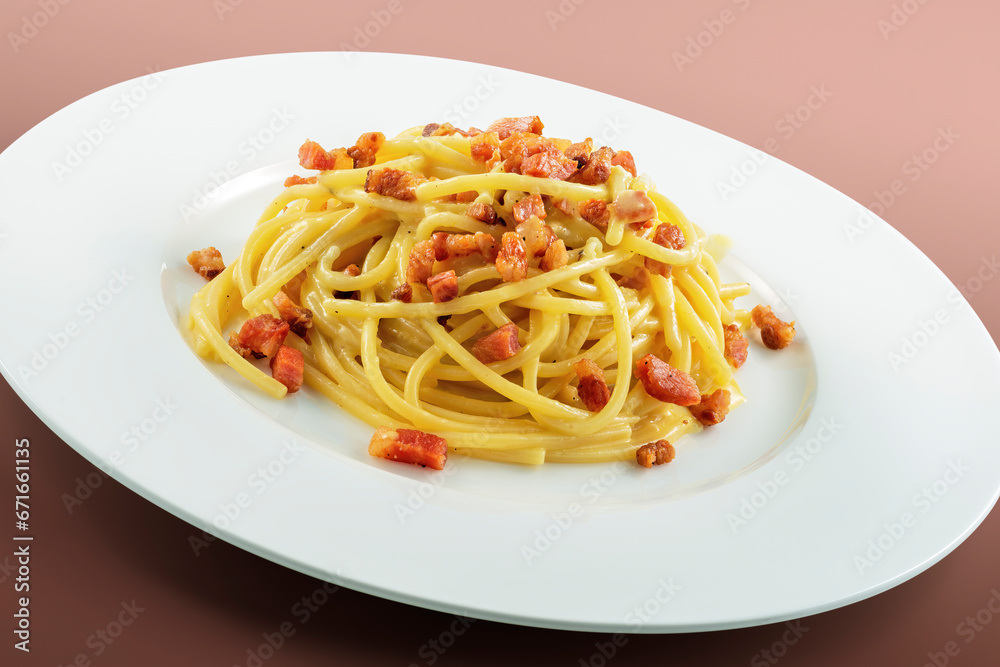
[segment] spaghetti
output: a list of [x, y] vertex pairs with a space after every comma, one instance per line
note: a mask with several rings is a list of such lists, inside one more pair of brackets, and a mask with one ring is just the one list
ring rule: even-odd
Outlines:
[[326, 151], [309, 141], [300, 150], [300, 163], [321, 172], [312, 178], [291, 177], [260, 217], [239, 256], [193, 297], [188, 321], [197, 353], [221, 361], [274, 397], [283, 397], [289, 388], [227, 342], [222, 331], [251, 317], [284, 317], [277, 298], [296, 303], [312, 315], [312, 328], [286, 337], [283, 344], [302, 353], [304, 382], [371, 426], [424, 431], [443, 438], [450, 452], [506, 462], [592, 462], [634, 457], [642, 444], [672, 442], [714, 420], [701, 417], [713, 399], [727, 410], [744, 400], [732, 374], [745, 358], [748, 314], [733, 307], [734, 299], [750, 292], [747, 283], [722, 284], [709, 237], [635, 169], [630, 153], [544, 137], [537, 117], [498, 120], [485, 132], [433, 125], [409, 129], [391, 140], [370, 132], [351, 148]]

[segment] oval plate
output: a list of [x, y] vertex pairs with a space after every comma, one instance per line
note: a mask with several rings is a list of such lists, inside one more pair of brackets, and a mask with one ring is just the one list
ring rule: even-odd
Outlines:
[[[990, 511], [999, 494], [1000, 355], [982, 324], [946, 277], [901, 235], [844, 195], [784, 163], [704, 128], [631, 102], [533, 75], [457, 61], [386, 54], [303, 53], [226, 60], [150, 74], [92, 94], [44, 120], [0, 155], [0, 281], [8, 286], [0, 300], [8, 315], [0, 326], [0, 369], [24, 401], [67, 443], [122, 483], [198, 528], [269, 559], [326, 580], [398, 601], [493, 620], [563, 629], [646, 632], [702, 631], [769, 623], [832, 609], [884, 591], [933, 565], [965, 539]], [[483, 127], [499, 116], [540, 114], [549, 134], [632, 149], [638, 166], [698, 224], [733, 238], [733, 252], [723, 265], [729, 278], [750, 281], [755, 291], [742, 305], [767, 302], [798, 323], [797, 345], [779, 354], [754, 345], [739, 378], [749, 400], [720, 426], [681, 442], [675, 463], [649, 472], [630, 465], [518, 467], [453, 458], [444, 472], [433, 473], [368, 458], [364, 450], [371, 430], [308, 390], [278, 403], [258, 394], [226, 367], [203, 363], [187, 346], [180, 324], [198, 281], [183, 261], [188, 250], [214, 244], [232, 258], [264, 205], [297, 167], [292, 159], [304, 138], [332, 146], [349, 144], [363, 131], [395, 132], [432, 121]], [[749, 176], [735, 190], [719, 191], [734, 166]]]

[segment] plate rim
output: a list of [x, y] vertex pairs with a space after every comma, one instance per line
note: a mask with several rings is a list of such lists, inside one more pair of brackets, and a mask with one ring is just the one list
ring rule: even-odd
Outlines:
[[[429, 598], [418, 598], [343, 575], [331, 578], [329, 574], [286, 554], [271, 551], [262, 545], [249, 542], [236, 532], [221, 530], [150, 488], [140, 485], [120, 467], [107, 468], [107, 462], [63, 428], [49, 412], [43, 409], [7, 366], [7, 360], [0, 358], [0, 372], [24, 403], [60, 438], [91, 463], [131, 490], [195, 527], [246, 550], [320, 579], [385, 598], [447, 612], [456, 612], [455, 607]], [[980, 510], [974, 522], [966, 527], [961, 534], [939, 549], [934, 557], [882, 581], [877, 585], [808, 609], [800, 609], [788, 615], [769, 616], [765, 619], [748, 619], [704, 625], [662, 627], [652, 624], [642, 626], [638, 632], [686, 632], [727, 629], [776, 622], [827, 611], [873, 596], [897, 585], [928, 569], [950, 553], [975, 530], [992, 510], [1000, 496], [1000, 485], [994, 479], [994, 492], [989, 504]], [[544, 82], [549, 82], [638, 107], [697, 128], [711, 132], [747, 148], [742, 142], [668, 113], [606, 93], [521, 71], [448, 58], [367, 52], [351, 55], [362, 60], [367, 58], [416, 59], [427, 61], [446, 61], [463, 67], [471, 66], [511, 73]], [[478, 608], [474, 617], [538, 627], [591, 631], [623, 631], [622, 626], [509, 615]], [[339, 52], [310, 51], [226, 58], [174, 68], [163, 73], [279, 57], [293, 59], [314, 56], [331, 57]], [[15, 147], [33, 140], [37, 130], [61, 114], [69, 114], [74, 105], [140, 78], [136, 77], [101, 89], [56, 111], [13, 142], [0, 156], [1, 166]], [[922, 258], [929, 269], [936, 272], [935, 280], [954, 286], [944, 273], [906, 237], [872, 213], [882, 232], [895, 235], [891, 243], [904, 245], [907, 253]], [[974, 323], [978, 325], [977, 335], [992, 339], [975, 310], [962, 298]], [[793, 166], [774, 159], [860, 207], [841, 192]], [[1000, 367], [1000, 356], [994, 343], [992, 352], [994, 369]]]

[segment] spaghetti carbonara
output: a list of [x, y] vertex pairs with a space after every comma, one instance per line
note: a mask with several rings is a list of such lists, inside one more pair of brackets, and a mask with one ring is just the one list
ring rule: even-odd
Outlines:
[[629, 152], [545, 137], [538, 117], [500, 119], [484, 131], [433, 124], [405, 131], [394, 138], [367, 132], [354, 146], [329, 151], [308, 140], [300, 151], [300, 165], [319, 172], [310, 177], [293, 176], [262, 214], [239, 255], [192, 298], [189, 325], [197, 353], [225, 363], [269, 394], [280, 398], [303, 382], [378, 430], [371, 447], [389, 445], [404, 453], [432, 437], [451, 453], [516, 463], [589, 462], [636, 457], [646, 466], [671, 459], [678, 438], [720, 420], [743, 399], [733, 373], [746, 359], [748, 312], [734, 308], [734, 299], [750, 292], [748, 284], [723, 284], [716, 266], [717, 244], [637, 171]]

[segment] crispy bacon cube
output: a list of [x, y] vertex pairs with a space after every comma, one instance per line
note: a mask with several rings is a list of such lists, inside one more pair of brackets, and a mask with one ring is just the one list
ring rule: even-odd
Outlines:
[[423, 137], [438, 136], [448, 136], [456, 134], [459, 134], [463, 136], [469, 136], [469, 133], [455, 127], [449, 122], [442, 123], [444, 124], [432, 123], [427, 124], [423, 129], [421, 134]]
[[523, 242], [526, 253], [528, 257], [534, 257], [544, 255], [551, 244], [558, 238], [554, 231], [546, 224], [537, 218], [533, 217], [518, 225], [515, 230]]
[[208, 280], [212, 279], [223, 271], [225, 268], [221, 253], [213, 245], [209, 247], [189, 253], [187, 257], [187, 261], [197, 273]]
[[513, 217], [517, 223], [524, 223], [533, 216], [543, 220], [546, 217], [546, 213], [543, 201], [540, 195], [534, 194], [525, 197], [515, 203], [512, 208]]
[[541, 134], [544, 127], [538, 116], [528, 116], [524, 117], [507, 117], [496, 120], [487, 128], [486, 132], [496, 132], [501, 140], [506, 139], [515, 132], [526, 132], [536, 134]]
[[449, 257], [464, 257], [481, 251], [476, 239], [476, 234], [467, 234], [459, 233], [457, 234], [449, 234], [446, 240], [446, 249]]
[[433, 241], [427, 240], [416, 243], [411, 250], [408, 258], [407, 277], [407, 282], [412, 283], [426, 283], [427, 279], [431, 277], [433, 270], [433, 266], [436, 259], [436, 253]]
[[400, 301], [404, 303], [410, 303], [412, 299], [412, 294], [413, 290], [410, 283], [403, 283], [395, 288], [392, 292], [390, 296], [391, 299]]
[[238, 337], [240, 345], [267, 356], [272, 356], [278, 351], [290, 329], [287, 323], [269, 314], [262, 314], [248, 320], [242, 325]]
[[568, 254], [565, 242], [558, 238], [551, 243], [546, 250], [539, 264], [539, 268], [543, 271], [549, 271], [563, 267], [568, 264]]
[[354, 168], [354, 160], [348, 153], [348, 149], [341, 147], [328, 151], [329, 158], [333, 160], [333, 164], [329, 169], [350, 169]]
[[448, 450], [446, 442], [443, 438], [414, 429], [393, 429], [386, 426], [377, 428], [370, 441], [368, 451], [370, 455], [384, 459], [428, 467], [441, 471], [446, 464]]
[[368, 171], [364, 186], [365, 192], [374, 193], [404, 201], [412, 201], [416, 199], [415, 187], [425, 180], [424, 176], [411, 172], [387, 167]]
[[661, 223], [654, 231], [652, 241], [657, 244], [670, 249], [680, 250], [684, 248], [687, 243], [682, 230], [678, 226], [667, 223]]
[[595, 362], [588, 358], [584, 358], [574, 364], [574, 370], [579, 379], [578, 394], [586, 407], [592, 412], [598, 412], [606, 406], [611, 396], [611, 391], [607, 385], [603, 371]]
[[517, 325], [511, 322], [502, 326], [493, 332], [481, 338], [474, 343], [470, 351], [481, 363], [486, 364], [510, 358], [520, 350], [520, 346], [518, 338], [519, 331]]
[[480, 252], [485, 260], [490, 263], [495, 263], [498, 254], [497, 243], [495, 238], [490, 234], [483, 232], [475, 232], [474, 239]]
[[760, 329], [761, 339], [765, 346], [773, 350], [783, 349], [794, 340], [795, 333], [794, 322], [784, 322], [772, 313], [771, 306], [757, 305], [751, 312], [751, 322]]
[[495, 265], [501, 277], [504, 282], [518, 282], [526, 279], [528, 266], [527, 258], [524, 245], [518, 233], [514, 232], [505, 232], [501, 238], [501, 247], [496, 259]]
[[270, 361], [270, 365], [273, 378], [283, 384], [287, 389], [288, 393], [294, 393], [298, 391], [303, 383], [304, 371], [304, 357], [301, 351], [282, 344]]
[[575, 202], [564, 198], [552, 198], [551, 203], [554, 209], [558, 210], [568, 216], [574, 216], [577, 212], [577, 206]]
[[305, 169], [325, 170], [333, 168], [334, 161], [330, 157], [325, 149], [318, 143], [307, 139], [300, 147], [298, 152], [299, 164]]
[[640, 190], [624, 190], [616, 196], [610, 208], [616, 217], [628, 224], [644, 222], [655, 218], [657, 213], [656, 206], [646, 193]]
[[690, 375], [673, 367], [650, 352], [637, 362], [636, 373], [647, 393], [658, 400], [682, 406], [691, 406], [700, 402], [701, 396], [696, 383]]
[[636, 454], [637, 463], [646, 468], [650, 468], [654, 465], [660, 465], [672, 461], [675, 457], [675, 449], [672, 444], [665, 440], [660, 440], [642, 446], [637, 449]]
[[441, 126], [439, 123], [428, 123], [423, 129], [420, 136], [425, 137], [434, 136]]
[[346, 149], [346, 153], [353, 161], [354, 168], [361, 168], [373, 166], [376, 160], [376, 155], [384, 143], [386, 137], [380, 132], [369, 132], [361, 135], [353, 147]]
[[724, 356], [732, 362], [735, 368], [740, 368], [745, 362], [747, 358], [749, 342], [747, 338], [742, 335], [738, 326], [734, 324], [724, 326], [725, 349]]
[[471, 157], [478, 162], [482, 162], [487, 169], [491, 169], [501, 160], [500, 139], [496, 132], [489, 131], [477, 135], [470, 138], [470, 147]]
[[[683, 249], [686, 243], [682, 230], [678, 227], [672, 224], [666, 223], [661, 223], [655, 229], [651, 240], [660, 246], [677, 250]], [[671, 265], [648, 257], [644, 261], [646, 267], [650, 272], [665, 276], [669, 276], [671, 272]]]
[[593, 150], [593, 142], [591, 138], [588, 138], [582, 142], [573, 143], [564, 150], [564, 155], [577, 163], [577, 167], [580, 168], [586, 164], [587, 159]]
[[479, 196], [479, 192], [472, 190], [471, 190], [445, 195], [436, 199], [436, 201], [447, 203], [471, 203]]
[[558, 148], [559, 152], [565, 155], [565, 151], [573, 144], [570, 140], [561, 138], [552, 137], [550, 138], [554, 145]]
[[582, 219], [593, 225], [603, 232], [607, 230], [608, 224], [610, 220], [610, 211], [606, 202], [602, 200], [594, 199], [590, 199], [581, 203], [578, 208], [578, 212]]
[[565, 180], [578, 170], [578, 166], [576, 161], [557, 151], [546, 151], [533, 154], [523, 159], [519, 172], [528, 176]]
[[298, 153], [299, 163], [303, 168], [316, 170], [349, 169], [354, 167], [354, 161], [348, 154], [347, 149], [339, 148], [329, 151], [324, 150], [320, 144], [307, 140], [301, 146]]
[[447, 259], [449, 255], [447, 244], [447, 240], [450, 234], [446, 232], [434, 232], [431, 236], [431, 241], [433, 245], [435, 253], [435, 259], [438, 261], [443, 261]]
[[497, 216], [495, 211], [492, 206], [483, 202], [472, 202], [467, 206], [466, 215], [487, 224], [492, 225], [497, 223]]
[[[550, 139], [534, 134], [523, 132], [515, 132], [500, 143], [500, 156], [504, 163], [503, 170], [512, 173], [522, 173], [522, 166], [525, 160], [538, 153], [552, 153], [564, 157], [555, 143]], [[573, 165], [575, 171], [575, 163]]]
[[297, 175], [293, 175], [286, 178], [284, 182], [284, 187], [290, 187], [295, 185], [310, 184], [314, 184], [318, 183], [318, 177], [314, 176], [306, 178]]
[[456, 273], [453, 269], [436, 274], [427, 280], [427, 285], [431, 293], [435, 303], [443, 303], [454, 299], [458, 294], [458, 285]]
[[731, 392], [724, 389], [718, 389], [710, 395], [702, 395], [699, 403], [693, 405], [689, 408], [692, 414], [701, 424], [706, 426], [717, 424], [723, 421], [730, 410]]
[[605, 183], [610, 175], [612, 165], [611, 162], [614, 156], [614, 152], [609, 147], [602, 147], [597, 150], [592, 152], [587, 157], [584, 164], [569, 180], [583, 184], [590, 185], [597, 185]]
[[637, 175], [634, 158], [630, 152], [625, 150], [615, 152], [610, 162], [612, 166], [621, 166], [634, 177]]
[[313, 325], [313, 315], [312, 311], [306, 308], [296, 305], [284, 291], [280, 291], [272, 298], [272, 302], [278, 310], [279, 317], [289, 325], [291, 331], [308, 342], [308, 331]]
[[453, 199], [455, 203], [463, 203], [468, 204], [473, 202], [480, 194], [474, 190], [469, 190], [456, 193], [447, 197]]
[[265, 357], [263, 353], [256, 352], [241, 344], [239, 339], [239, 335], [235, 330], [230, 332], [228, 343], [230, 347], [245, 359], [260, 359]]
[[479, 251], [479, 247], [476, 242], [474, 234], [436, 232], [432, 235], [432, 239], [435, 249], [435, 257], [439, 262], [452, 257], [464, 257], [475, 253]]

